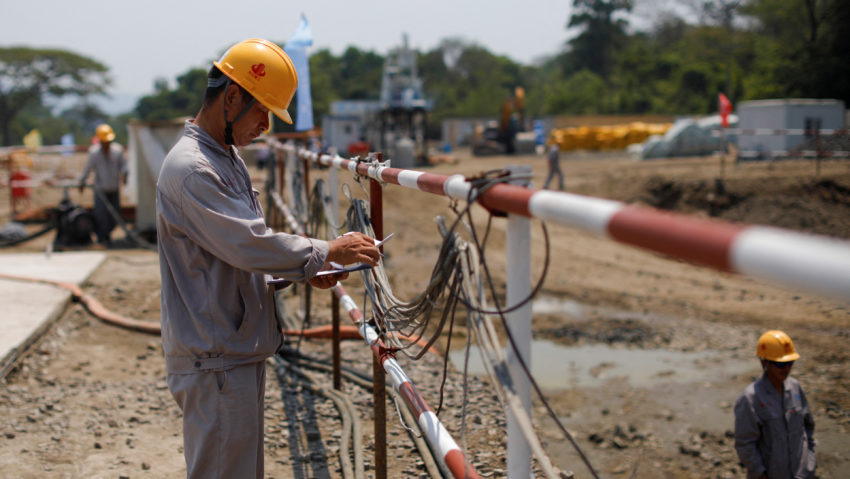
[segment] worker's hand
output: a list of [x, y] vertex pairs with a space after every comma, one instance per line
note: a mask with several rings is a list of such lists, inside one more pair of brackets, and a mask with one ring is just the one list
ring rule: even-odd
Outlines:
[[368, 264], [377, 267], [380, 253], [373, 239], [359, 232], [352, 232], [329, 241], [329, 251], [326, 262], [332, 261], [344, 265], [360, 262]]
[[348, 272], [334, 275], [329, 275], [315, 276], [309, 280], [309, 284], [314, 287], [322, 289], [328, 289], [334, 286], [338, 281], [342, 281], [348, 278]]

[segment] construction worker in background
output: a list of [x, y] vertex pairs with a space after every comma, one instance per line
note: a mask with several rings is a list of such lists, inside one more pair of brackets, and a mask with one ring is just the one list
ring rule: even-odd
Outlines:
[[780, 330], [772, 330], [764, 333], [758, 340], [756, 354], [760, 359], [764, 373], [761, 378], [749, 385], [735, 403], [735, 448], [740, 460], [746, 468], [748, 479], [764, 478], [771, 479], [798, 479], [813, 478], [817, 463], [814, 448], [814, 420], [806, 398], [798, 381], [788, 376], [794, 361], [800, 357], [788, 335]]
[[560, 149], [558, 142], [554, 138], [550, 138], [548, 142], [547, 155], [548, 174], [544, 185], [544, 189], [548, 189], [550, 183], [554, 176], [558, 176], [558, 189], [563, 192], [564, 186], [563, 174], [560, 167], [559, 153]]
[[356, 232], [328, 241], [274, 232], [265, 224], [263, 211], [237, 147], [247, 145], [269, 127], [270, 112], [291, 125], [287, 108], [297, 87], [297, 74], [290, 59], [279, 46], [262, 39], [250, 39], [233, 45], [210, 69], [205, 97], [197, 117], [186, 122], [183, 136], [165, 157], [157, 183], [157, 227], [162, 289], [162, 336], [168, 387], [183, 413], [184, 452], [188, 478], [263, 478], [263, 427], [266, 360], [284, 344], [275, 306], [274, 289], [267, 281], [274, 275], [293, 281], [305, 281], [316, 287], [329, 288], [348, 274], [314, 277], [332, 261], [342, 264], [361, 262], [376, 266], [379, 255], [373, 239]]
[[110, 236], [112, 231], [118, 223], [117, 218], [120, 213], [120, 185], [126, 185], [128, 169], [122, 146], [114, 141], [116, 135], [109, 124], [101, 124], [96, 128], [95, 135], [99, 142], [90, 148], [87, 162], [79, 180], [79, 190], [81, 194], [92, 171], [95, 173], [94, 192], [94, 209], [95, 231], [98, 243], [108, 247], [111, 243]]

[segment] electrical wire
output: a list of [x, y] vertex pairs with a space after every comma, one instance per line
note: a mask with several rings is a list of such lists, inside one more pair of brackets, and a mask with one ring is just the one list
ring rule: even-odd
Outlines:
[[[507, 326], [505, 315], [527, 304], [541, 288], [548, 270], [550, 249], [548, 231], [543, 223], [546, 255], [542, 274], [529, 295], [513, 305], [505, 307], [500, 306], [491, 275], [483, 254], [484, 244], [478, 237], [471, 214], [471, 207], [484, 191], [497, 184], [523, 178], [507, 172], [493, 170], [470, 180], [472, 187], [463, 210], [452, 207], [457, 216], [450, 226], [446, 225], [445, 218], [437, 217], [437, 223], [443, 242], [430, 281], [424, 292], [407, 302], [395, 297], [381, 262], [378, 267], [361, 273], [367, 294], [372, 303], [376, 326], [382, 337], [395, 348], [418, 360], [425, 353], [407, 354], [411, 344], [402, 344], [398, 339], [398, 333], [402, 332], [411, 337], [422, 337], [430, 330], [426, 344], [431, 345], [440, 337], [447, 324], [453, 325], [457, 303], [463, 303], [468, 312], [468, 325], [470, 320], [489, 375], [495, 379], [500, 400], [505, 408], [511, 410], [528, 444], [547, 476], [558, 477], [538, 439], [531, 420], [514, 388], [514, 382], [508, 373], [506, 360], [490, 316], [498, 316], [520, 366], [549, 415], [556, 423], [564, 437], [570, 442], [594, 477], [599, 476], [577, 443], [561, 422], [551, 407], [519, 354], [516, 343]], [[352, 200], [345, 220], [350, 230], [359, 231], [374, 237], [363, 200]], [[457, 230], [462, 224], [472, 237], [472, 243], [462, 240]], [[484, 292], [485, 282], [496, 308], [488, 309]], [[438, 308], [443, 310], [439, 322], [435, 325], [432, 320], [432, 312]], [[486, 240], [492, 213], [488, 218]]]
[[[507, 326], [505, 315], [527, 304], [540, 291], [548, 270], [550, 247], [547, 226], [542, 223], [545, 242], [545, 257], [543, 273], [528, 296], [510, 306], [501, 306], [484, 254], [493, 212], [489, 215], [484, 236], [480, 239], [471, 215], [471, 208], [486, 190], [500, 183], [525, 179], [526, 175], [493, 169], [467, 181], [472, 184], [464, 208], [459, 210], [456, 202], [451, 205], [456, 217], [449, 226], [443, 216], [436, 219], [443, 241], [428, 284], [425, 290], [409, 301], [402, 300], [394, 295], [381, 258], [378, 266], [360, 273], [364, 286], [364, 295], [372, 305], [372, 324], [389, 347], [415, 359], [421, 358], [427, 347], [411, 353], [407, 350], [424, 338], [428, 348], [440, 338], [446, 326], [452, 331], [458, 302], [467, 308], [467, 322], [475, 336], [487, 372], [494, 380], [498, 398], [506, 410], [510, 410], [534, 456], [547, 477], [558, 477], [535, 432], [532, 421], [515, 389], [515, 383], [509, 372], [501, 341], [491, 317], [498, 316], [508, 341], [525, 376], [561, 432], [577, 452], [594, 477], [598, 475], [582, 450], [554, 412], [518, 351], [516, 342]], [[346, 229], [375, 237], [371, 221], [367, 213], [368, 202], [351, 197], [350, 191], [345, 191], [351, 205], [346, 214]], [[329, 218], [327, 197], [322, 192], [322, 186], [316, 186], [309, 210], [311, 217]], [[459, 231], [461, 224], [472, 238], [471, 242], [462, 239]], [[447, 364], [446, 356], [440, 403], [441, 407]], [[400, 335], [415, 338], [415, 342], [401, 342]], [[466, 394], [467, 370], [464, 366], [464, 399]], [[432, 314], [441, 309], [439, 321], [435, 321]], [[465, 426], [465, 400], [461, 420]], [[495, 307], [488, 307], [488, 293]], [[336, 225], [331, 225], [330, 230], [337, 230]], [[357, 177], [358, 186], [365, 190]]]
[[93, 189], [99, 200], [104, 203], [108, 212], [113, 218], [129, 238], [138, 246], [153, 251], [157, 251], [157, 245], [149, 242], [140, 237], [135, 231], [129, 229], [120, 214], [108, 200], [106, 197], [104, 192], [98, 187], [94, 185]]
[[[387, 386], [387, 392], [393, 395], [398, 411], [401, 415], [404, 424], [412, 424], [414, 427], [405, 427], [424, 462], [424, 467], [432, 479], [440, 479], [444, 477], [429, 445], [423, 437], [419, 424], [406, 407], [398, 407], [398, 394], [391, 386]], [[299, 358], [299, 364], [306, 368], [328, 373], [333, 371], [332, 364], [328, 361], [320, 359], [290, 348], [286, 348], [278, 354]], [[373, 387], [372, 377], [368, 374], [351, 367], [343, 365], [340, 369], [340, 373], [343, 378], [368, 391], [372, 391]], [[355, 463], [358, 457], [355, 456]]]
[[0, 248], [11, 247], [31, 240], [43, 235], [56, 228], [56, 224], [55, 221], [51, 220], [42, 228], [30, 234], [23, 237], [7, 240], [0, 242]]

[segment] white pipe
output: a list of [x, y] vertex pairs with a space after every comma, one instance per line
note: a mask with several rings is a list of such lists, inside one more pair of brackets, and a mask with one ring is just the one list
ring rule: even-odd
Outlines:
[[[531, 257], [530, 218], [509, 213], [507, 229], [507, 306], [511, 307], [529, 296], [531, 291]], [[530, 301], [507, 315], [508, 328], [517, 348], [517, 353], [508, 343], [506, 357], [509, 373], [512, 379], [516, 393], [529, 417], [531, 417], [531, 406], [530, 381], [520, 363], [520, 358], [531, 369], [531, 326], [532, 310]], [[531, 451], [520, 425], [509, 407], [506, 412], [507, 424], [507, 446], [508, 458], [507, 465], [509, 478], [524, 478], [531, 477]]]

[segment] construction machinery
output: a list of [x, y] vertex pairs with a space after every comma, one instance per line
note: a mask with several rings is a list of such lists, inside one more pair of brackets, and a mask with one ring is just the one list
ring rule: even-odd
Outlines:
[[427, 113], [432, 107], [432, 103], [425, 95], [422, 81], [418, 74], [416, 53], [408, 47], [408, 37], [404, 34], [402, 46], [391, 51], [387, 56], [384, 67], [381, 87], [379, 121], [380, 129], [378, 144], [382, 151], [391, 152], [395, 165], [401, 167], [411, 167], [415, 165], [423, 165], [428, 163], [427, 147], [425, 142]]
[[54, 210], [54, 219], [57, 231], [54, 239], [53, 248], [57, 250], [61, 250], [78, 247], [88, 246], [92, 244], [92, 236], [95, 230], [94, 216], [90, 211], [72, 202], [65, 186], [62, 200], [58, 206]]
[[516, 146], [517, 134], [525, 131], [525, 92], [523, 87], [517, 86], [514, 90], [513, 95], [503, 101], [498, 122], [492, 121], [485, 125], [477, 128], [474, 136], [472, 153], [477, 156], [512, 154], [516, 153]]

